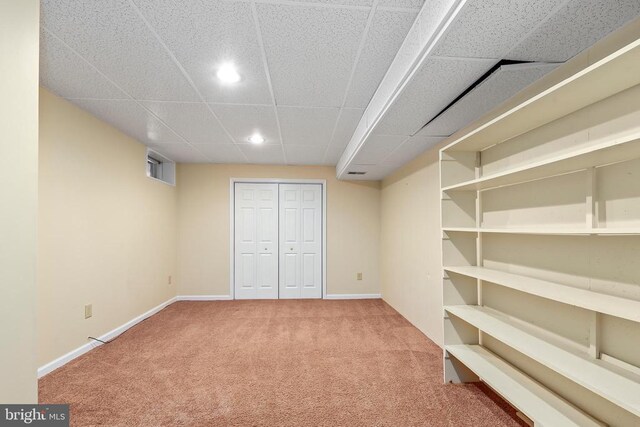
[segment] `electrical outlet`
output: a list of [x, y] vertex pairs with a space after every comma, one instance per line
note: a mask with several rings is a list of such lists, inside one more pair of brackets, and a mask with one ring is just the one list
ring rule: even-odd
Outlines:
[[168, 284], [171, 285], [172, 283], [172, 277], [170, 274], [168, 277]]
[[85, 319], [91, 318], [92, 316], [92, 304], [87, 304], [89, 305], [85, 305]]
[[357, 273], [357, 280], [360, 280], [358, 281], [362, 280], [362, 273]]

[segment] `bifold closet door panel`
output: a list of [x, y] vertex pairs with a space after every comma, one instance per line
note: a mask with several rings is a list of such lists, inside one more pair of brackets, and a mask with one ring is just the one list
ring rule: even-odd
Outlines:
[[235, 268], [234, 275], [235, 299], [278, 299], [278, 184], [269, 184], [235, 183], [235, 226], [234, 230], [235, 238]]
[[322, 298], [322, 187], [318, 184], [280, 184], [280, 298]]

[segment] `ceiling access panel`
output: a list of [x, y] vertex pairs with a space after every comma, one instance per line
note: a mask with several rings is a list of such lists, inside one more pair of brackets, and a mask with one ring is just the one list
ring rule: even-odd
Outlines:
[[560, 64], [538, 63], [520, 63], [522, 64], [503, 65], [456, 102], [423, 127], [419, 134], [430, 136], [449, 136], [493, 109], [558, 66]]

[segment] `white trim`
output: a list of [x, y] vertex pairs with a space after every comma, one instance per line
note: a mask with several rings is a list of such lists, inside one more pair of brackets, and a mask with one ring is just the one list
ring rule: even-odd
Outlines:
[[[40, 378], [49, 373], [66, 364], [74, 359], [103, 344], [97, 341], [93, 341], [87, 343], [68, 353], [38, 368], [37, 373], [37, 377]], [[176, 301], [177, 297], [172, 297], [172, 298], [151, 309], [120, 326], [98, 337], [101, 341], [107, 341], [121, 334], [130, 328], [157, 313]]]
[[381, 294], [328, 294], [330, 295], [325, 295], [324, 299], [333, 300], [341, 300], [364, 299], [382, 299]]
[[325, 179], [294, 179], [272, 178], [230, 178], [230, 197], [229, 201], [230, 223], [230, 265], [229, 276], [230, 280], [229, 287], [229, 291], [230, 299], [235, 299], [234, 275], [235, 269], [235, 249], [234, 245], [235, 211], [235, 194], [234, 187], [235, 183], [266, 183], [285, 184], [289, 183], [298, 184], [320, 184], [322, 187], [322, 243], [323, 247], [322, 296], [323, 299], [328, 299], [327, 290], [327, 194], [327, 187]]
[[180, 295], [176, 297], [178, 301], [215, 301], [222, 300], [220, 301], [229, 300], [233, 300], [233, 297], [230, 295]]

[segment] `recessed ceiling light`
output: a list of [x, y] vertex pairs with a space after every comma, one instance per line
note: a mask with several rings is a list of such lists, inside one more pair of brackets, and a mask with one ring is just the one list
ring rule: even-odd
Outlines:
[[255, 133], [248, 138], [249, 142], [253, 143], [254, 144], [261, 144], [265, 142], [265, 139], [259, 133]]
[[217, 76], [220, 81], [224, 83], [235, 83], [240, 81], [240, 76], [236, 69], [234, 65], [230, 63], [227, 63], [220, 66], [217, 72]]

